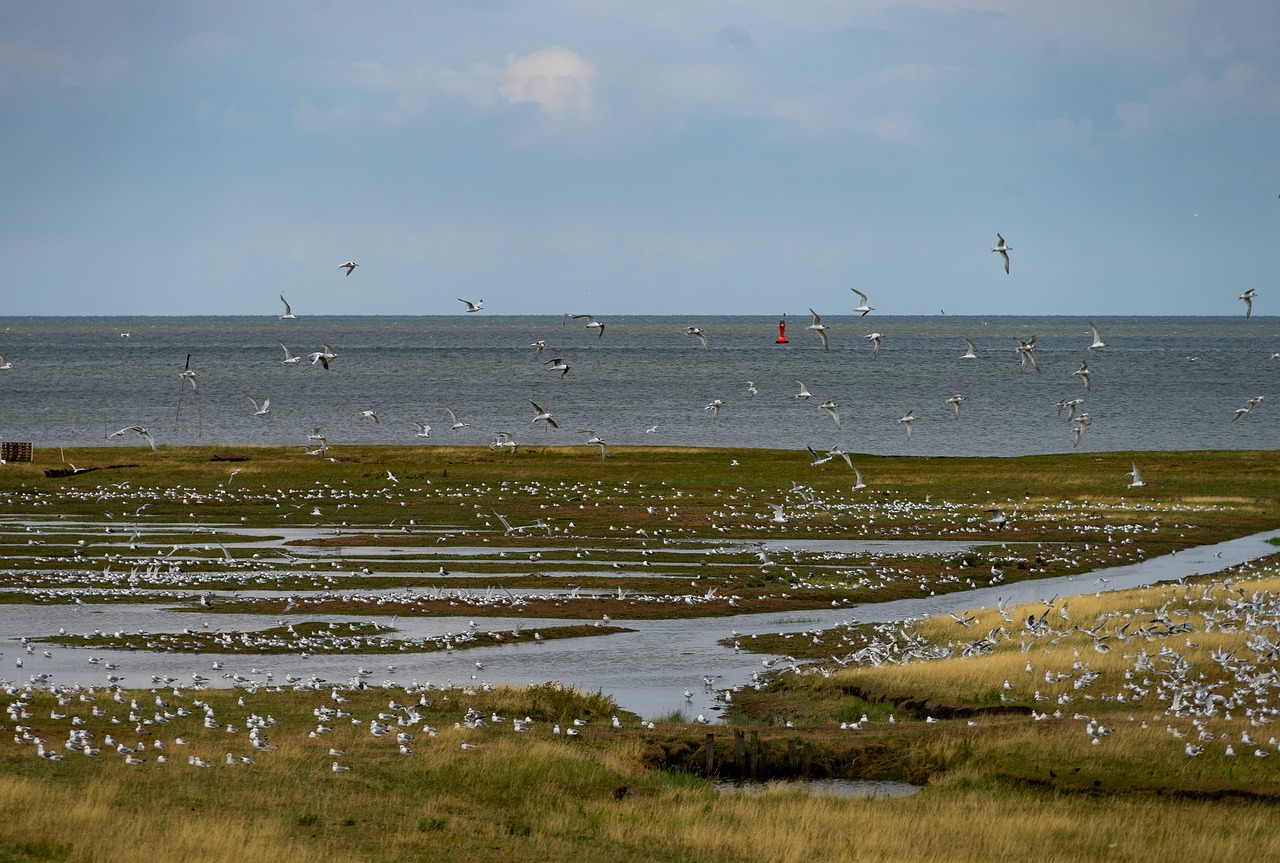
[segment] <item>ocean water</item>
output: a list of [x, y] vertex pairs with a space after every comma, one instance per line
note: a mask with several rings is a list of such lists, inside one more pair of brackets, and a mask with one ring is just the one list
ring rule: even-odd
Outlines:
[[[1094, 351], [1086, 318], [828, 316], [830, 350], [824, 350], [807, 313], [789, 316], [786, 345], [777, 345], [778, 317], [608, 317], [602, 338], [580, 320], [549, 316], [505, 317], [482, 313], [435, 317], [305, 317], [288, 322], [268, 317], [0, 317], [0, 352], [13, 366], [0, 372], [0, 440], [32, 441], [37, 447], [107, 445], [132, 448], [146, 445], [139, 436], [106, 437], [123, 426], [146, 425], [160, 444], [301, 445], [317, 426], [335, 447], [348, 443], [487, 445], [497, 431], [509, 431], [522, 444], [582, 444], [590, 427], [610, 444], [725, 446], [792, 449], [842, 447], [851, 452], [932, 456], [1013, 455], [1090, 451], [1280, 448], [1280, 359], [1280, 319], [1261, 317], [1096, 317], [1107, 347]], [[1058, 401], [1076, 398], [1092, 420], [1078, 445]], [[1035, 334], [1040, 371], [1022, 370], [1014, 348]], [[324, 343], [338, 355], [327, 372], [305, 358]], [[560, 430], [533, 423], [532, 400], [554, 414]], [[304, 358], [298, 365], [282, 365], [281, 340]], [[469, 425], [454, 432], [444, 406], [453, 406]], [[187, 362], [199, 379], [198, 393], [179, 378]], [[707, 332], [708, 350], [683, 330], [692, 324]], [[270, 400], [270, 413], [257, 417], [248, 397]], [[966, 337], [977, 343], [978, 360], [961, 360]], [[838, 404], [841, 426], [819, 405], [828, 398]], [[558, 356], [572, 367], [564, 377], [545, 363]], [[1236, 422], [1233, 413], [1259, 395], [1265, 399]], [[1074, 374], [1084, 360], [1091, 370], [1091, 390]], [[898, 419], [910, 409], [915, 417], [911, 439]], [[433, 426], [430, 439], [416, 438], [415, 420]], [[796, 378], [805, 381], [814, 397], [798, 400]], [[965, 396], [958, 420], [946, 399]], [[724, 402], [718, 418], [704, 407], [716, 398]], [[865, 335], [883, 334], [878, 356]], [[548, 345], [539, 358], [530, 345], [539, 339]], [[360, 415], [375, 410], [379, 424]]]

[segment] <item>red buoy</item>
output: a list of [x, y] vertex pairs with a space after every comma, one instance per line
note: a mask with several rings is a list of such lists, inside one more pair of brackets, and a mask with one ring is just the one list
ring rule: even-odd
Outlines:
[[779, 323], [779, 335], [775, 342], [777, 344], [787, 344], [789, 342], [785, 335], [786, 318], [786, 314], [784, 313], [782, 318]]

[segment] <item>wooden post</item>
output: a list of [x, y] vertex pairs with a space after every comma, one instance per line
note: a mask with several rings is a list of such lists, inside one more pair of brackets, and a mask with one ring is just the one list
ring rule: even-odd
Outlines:
[[812, 749], [810, 741], [805, 741], [803, 745], [802, 756], [802, 773], [805, 779], [809, 779], [811, 774], [812, 758]]
[[750, 751], [750, 778], [754, 780], [758, 779], [761, 773], [762, 759], [762, 751], [758, 731], [753, 729], [750, 736], [751, 740]]
[[735, 772], [738, 780], [742, 780], [745, 776], [746, 768], [746, 754], [744, 740], [745, 732], [741, 729], [734, 729], [734, 756]]
[[789, 772], [794, 776], [797, 766], [797, 740], [790, 737], [787, 741], [787, 763]]
[[704, 754], [705, 758], [704, 771], [707, 777], [711, 777], [715, 775], [714, 767], [715, 765], [715, 743], [714, 734], [710, 732], [706, 734], [704, 744]]

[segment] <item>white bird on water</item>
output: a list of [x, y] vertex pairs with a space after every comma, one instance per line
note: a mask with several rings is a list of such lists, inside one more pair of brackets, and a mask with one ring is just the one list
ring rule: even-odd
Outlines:
[[1010, 270], [1010, 261], [1008, 252], [1013, 250], [1006, 245], [1004, 238], [998, 232], [997, 237], [997, 243], [995, 247], [990, 250], [993, 252], [997, 252], [1001, 254], [1004, 262], [1004, 268], [1007, 275]]
[[348, 261], [338, 266], [341, 269], [346, 269], [346, 275], [350, 276], [354, 269], [359, 265], [352, 261]]
[[829, 344], [827, 332], [827, 327], [821, 323], [821, 318], [811, 307], [809, 310], [811, 314], [813, 322], [805, 329], [815, 331], [821, 339], [824, 346], [824, 350], [829, 350]]
[[291, 306], [285, 299], [282, 293], [280, 295], [280, 299], [284, 306], [284, 314], [280, 315], [278, 319], [285, 320], [296, 320], [297, 316], [292, 313]]
[[458, 300], [467, 306], [466, 311], [468, 313], [472, 313], [480, 311], [483, 309], [484, 300], [482, 298], [477, 302], [473, 302], [469, 300], [459, 297]]
[[853, 310], [864, 316], [874, 309], [868, 305], [868, 298], [866, 294], [852, 287], [851, 291], [858, 295], [861, 301], [860, 305]]

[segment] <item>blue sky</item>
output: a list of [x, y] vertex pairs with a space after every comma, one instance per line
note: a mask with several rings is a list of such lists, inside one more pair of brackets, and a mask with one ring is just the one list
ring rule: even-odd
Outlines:
[[[802, 314], [810, 305], [828, 318], [850, 314], [858, 286], [882, 314], [1242, 314], [1241, 292], [1256, 288], [1255, 316], [1279, 310], [1280, 196], [1280, 6], [1271, 1], [1089, 0], [1074, 2], [832, 0], [451, 2], [0, 2], [0, 252], [4, 255], [5, 314], [279, 314], [282, 289], [298, 314], [463, 314], [458, 298], [485, 299], [485, 314]], [[999, 231], [1013, 249], [1010, 275], [990, 250]], [[350, 259], [361, 265], [349, 278], [337, 266]]]

